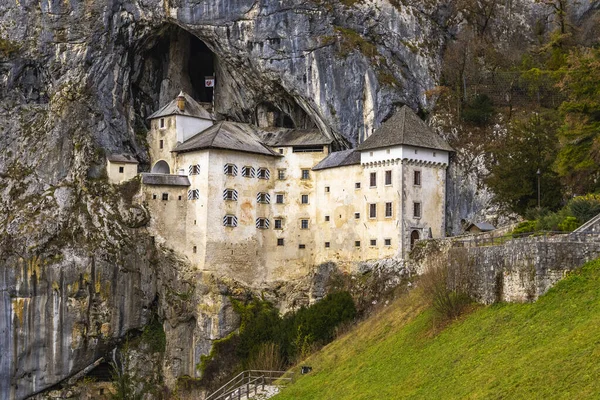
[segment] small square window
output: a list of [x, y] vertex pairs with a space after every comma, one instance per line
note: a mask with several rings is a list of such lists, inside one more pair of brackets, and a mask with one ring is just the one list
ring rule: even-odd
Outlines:
[[282, 238], [278, 238], [277, 241], [277, 246], [284, 246], [284, 239]]
[[282, 148], [280, 148], [278, 149], [280, 154], [284, 154], [284, 149]]
[[386, 153], [389, 154], [390, 154], [390, 149], [386, 149]]
[[325, 192], [328, 193], [330, 192], [330, 187], [328, 186], [325, 187]]
[[269, 220], [266, 218], [257, 218], [255, 224], [257, 229], [268, 229], [269, 227]]
[[257, 194], [257, 199], [256, 197], [257, 203], [264, 204], [270, 204], [270, 196], [268, 193], [260, 192], [258, 193]]
[[278, 169], [278, 179], [281, 180], [285, 180], [286, 178], [286, 170], [284, 169]]
[[[195, 165], [190, 165], [188, 168], [189, 175], [196, 175], [200, 174], [200, 165], [198, 164], [193, 164]], [[184, 175], [184, 170], [180, 170], [180, 175]]]
[[283, 204], [284, 202], [284, 194], [276, 194], [276, 203], [279, 204]]
[[159, 148], [162, 149], [164, 148], [164, 142], [163, 140], [159, 140]]
[[416, 201], [413, 205], [413, 216], [416, 218], [420, 218], [421, 216], [421, 203], [417, 202]]
[[248, 178], [249, 178], [253, 177], [253, 173], [254, 173], [253, 167], [249, 166], [246, 166], [242, 167], [242, 176]]
[[330, 248], [330, 242], [325, 242], [325, 248]]
[[237, 167], [233, 164], [226, 164], [224, 168], [224, 172], [226, 175], [230, 175], [233, 176], [237, 175]]
[[377, 240], [375, 239], [371, 239], [370, 242], [370, 246], [376, 246], [377, 242]]
[[305, 247], [305, 244], [299, 244], [299, 249], [305, 249], [306, 245]]
[[268, 169], [266, 168], [259, 168], [258, 171], [258, 178], [261, 179], [267, 179], [267, 181], [270, 177], [270, 173]]
[[119, 173], [124, 173], [124, 167], [120, 166], [122, 167], [119, 167]]
[[169, 194], [167, 193], [163, 193], [162, 195], [162, 199], [163, 201], [167, 201], [169, 197]]
[[360, 247], [361, 244], [360, 241], [355, 241], [355, 247]]
[[384, 242], [385, 246], [391, 246], [391, 239], [387, 238], [388, 239], [384, 239]]
[[356, 182], [355, 185], [355, 189], [359, 189], [361, 188], [361, 184], [360, 182]]
[[301, 195], [301, 203], [304, 204], [308, 204], [309, 202], [309, 196], [307, 195]]
[[372, 219], [377, 217], [377, 208], [375, 203], [369, 205], [369, 217], [372, 218]]
[[309, 221], [308, 219], [302, 219], [301, 222], [301, 229], [308, 229], [308, 225]]
[[386, 172], [385, 170], [385, 185], [392, 185], [392, 172], [391, 170], [387, 170]]
[[310, 179], [310, 170], [308, 169], [302, 169], [302, 172], [301, 179], [305, 180]]
[[178, 197], [178, 200], [182, 200], [182, 196], [180, 194]]
[[376, 172], [371, 172], [370, 175], [370, 187], [376, 187]]
[[157, 195], [155, 194], [153, 194], [152, 197], [153, 200], [156, 200], [157, 199]]
[[355, 219], [360, 219], [360, 212], [355, 212], [354, 215]]
[[274, 229], [282, 229], [282, 219], [275, 219], [274, 222]]
[[414, 171], [414, 179], [413, 181], [414, 185], [418, 186], [421, 185], [421, 171]]
[[325, 222], [329, 222], [330, 221], [330, 217], [331, 216], [327, 215], [325, 217]]

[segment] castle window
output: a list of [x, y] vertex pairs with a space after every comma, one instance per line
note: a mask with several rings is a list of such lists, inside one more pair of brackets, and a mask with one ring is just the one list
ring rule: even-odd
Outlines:
[[274, 229], [282, 229], [282, 222], [283, 220], [279, 218], [274, 220]]
[[386, 202], [385, 205], [385, 217], [387, 218], [391, 218], [393, 214], [393, 209], [392, 202]]
[[124, 167], [122, 166], [120, 167], [119, 168], [119, 173], [124, 173]]
[[386, 153], [389, 154], [390, 154], [390, 149], [386, 149]]
[[370, 246], [375, 247], [377, 243], [377, 240], [375, 239], [370, 239]]
[[238, 199], [238, 192], [234, 189], [225, 189], [223, 192], [223, 199], [229, 201], [237, 201]]
[[421, 216], [421, 203], [417, 202], [414, 202], [413, 207], [413, 214], [414, 218], [420, 218]]
[[436, 157], [436, 152], [435, 151], [432, 153], [433, 157]]
[[195, 200], [199, 199], [199, 189], [191, 189], [193, 190], [188, 190], [188, 200]]
[[327, 215], [325, 217], [325, 222], [329, 222], [330, 221], [330, 217], [331, 216]]
[[278, 179], [281, 180], [285, 180], [286, 178], [286, 170], [284, 169], [278, 169]]
[[310, 170], [308, 169], [302, 169], [301, 178], [301, 179], [306, 180], [310, 179]]
[[325, 242], [325, 248], [330, 248], [330, 242]]
[[280, 154], [284, 154], [284, 149], [282, 148], [280, 148], [278, 149]]
[[360, 219], [360, 212], [355, 212], [354, 215], [355, 219]]
[[279, 204], [283, 204], [284, 202], [284, 194], [276, 194], [276, 203]]
[[301, 229], [308, 229], [308, 225], [309, 221], [308, 219], [302, 219], [301, 222]]
[[305, 244], [299, 244], [299, 249], [305, 249], [306, 245], [305, 247]]
[[361, 244], [360, 241], [355, 241], [355, 247], [360, 247]]
[[360, 182], [356, 182], [355, 185], [355, 189], [359, 189], [361, 188], [361, 184]]
[[159, 123], [159, 127], [160, 129], [164, 129], [165, 127], [165, 120], [164, 118], [160, 118]]
[[421, 171], [414, 171], [414, 177], [413, 181], [414, 185], [418, 186], [421, 185]]
[[236, 227], [238, 223], [237, 217], [233, 215], [227, 215], [223, 217], [223, 225], [227, 227]]
[[385, 173], [385, 185], [392, 185], [392, 171], [390, 170], [386, 170]]
[[[188, 168], [189, 175], [196, 175], [200, 174], [200, 165], [198, 164], [193, 164], [195, 165], [190, 165]], [[182, 174], [183, 176], [183, 173]]]
[[377, 217], [377, 207], [375, 203], [373, 203], [369, 205], [369, 218], [373, 219]]
[[308, 204], [309, 202], [309, 196], [305, 194], [303, 195], [301, 195], [301, 203], [304, 204]]
[[278, 238], [277, 241], [277, 246], [284, 246], [284, 239], [282, 238]]
[[192, 250], [194, 254], [197, 253], [197, 246], [193, 246], [193, 249]]
[[242, 167], [242, 172], [241, 172], [243, 177], [252, 178], [255, 176], [255, 171], [253, 167], [249, 166], [246, 166]]
[[331, 187], [327, 186], [325, 188], [325, 193], [329, 193], [330, 192], [330, 188]]
[[387, 246], [391, 246], [391, 240], [390, 238], [386, 238], [385, 240], [384, 238], [384, 245]]
[[237, 166], [233, 164], [226, 164], [224, 167], [224, 174], [232, 176], [236, 176], [238, 171]]
[[182, 201], [182, 197], [180, 194], [178, 197], [179, 202], [181, 199]]
[[167, 201], [169, 197], [169, 194], [167, 193], [163, 193], [162, 195], [162, 199], [163, 201]]
[[259, 192], [256, 197], [257, 203], [265, 204], [269, 204], [270, 202], [270, 195], [267, 193], [263, 192]]
[[370, 187], [376, 187], [376, 172], [371, 172], [370, 175]]
[[157, 195], [155, 194], [153, 194], [152, 197], [153, 200], [156, 200], [157, 199]]
[[259, 168], [258, 171], [258, 178], [261, 179], [270, 179], [270, 171], [266, 168]]
[[162, 149], [164, 148], [164, 142], [163, 140], [159, 140], [159, 148]]
[[257, 218], [256, 221], [256, 228], [259, 229], [268, 229], [269, 227], [269, 220], [266, 218]]
[[371, 151], [370, 153], [370, 157], [373, 157], [374, 153], [374, 152]]
[[418, 154], [418, 149], [415, 149], [414, 152], [416, 154]]

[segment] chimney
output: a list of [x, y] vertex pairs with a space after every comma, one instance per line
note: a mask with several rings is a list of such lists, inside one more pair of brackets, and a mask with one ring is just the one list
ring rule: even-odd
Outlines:
[[178, 96], [177, 99], [177, 106], [181, 112], [185, 110], [185, 105], [186, 101], [183, 92], [181, 91]]

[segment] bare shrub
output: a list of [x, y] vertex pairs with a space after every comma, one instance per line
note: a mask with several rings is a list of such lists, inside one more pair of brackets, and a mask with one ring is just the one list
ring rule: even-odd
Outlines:
[[256, 354], [249, 364], [249, 369], [257, 370], [276, 371], [280, 371], [285, 369], [285, 362], [281, 354], [280, 346], [273, 342], [268, 342], [260, 345]]

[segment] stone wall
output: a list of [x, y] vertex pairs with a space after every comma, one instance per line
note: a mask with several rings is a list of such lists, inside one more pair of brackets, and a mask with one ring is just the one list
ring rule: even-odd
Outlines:
[[512, 302], [522, 302], [535, 300], [571, 271], [600, 256], [600, 236], [571, 234], [551, 237], [533, 237], [511, 240], [501, 245], [472, 247], [456, 246], [449, 248], [448, 255], [450, 282], [460, 281], [462, 277], [457, 275], [465, 275], [473, 297], [478, 301], [487, 304], [501, 301]]

